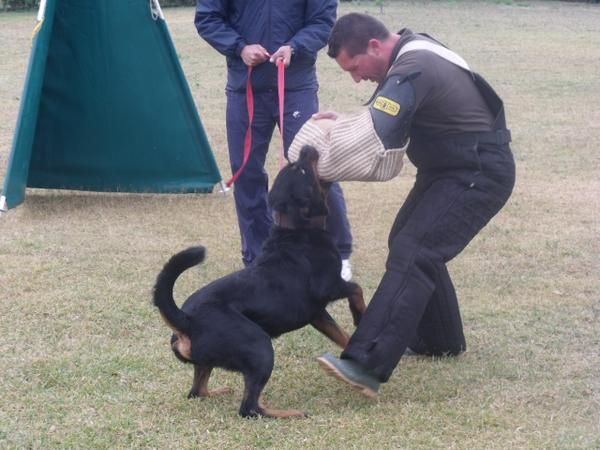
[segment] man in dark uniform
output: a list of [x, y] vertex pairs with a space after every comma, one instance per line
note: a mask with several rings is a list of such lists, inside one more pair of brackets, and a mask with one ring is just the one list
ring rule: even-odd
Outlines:
[[[465, 351], [466, 346], [457, 298], [445, 264], [457, 255], [504, 205], [512, 192], [515, 177], [514, 162], [509, 145], [510, 134], [506, 127], [502, 102], [490, 86], [477, 74], [471, 71], [462, 58], [430, 37], [404, 29], [397, 34], [390, 34], [383, 24], [370, 16], [352, 13], [339, 18], [329, 39], [328, 54], [357, 82], [368, 80], [380, 83], [369, 106], [375, 132], [386, 149], [403, 147], [410, 138], [406, 154], [417, 169], [416, 182], [398, 213], [389, 235], [389, 252], [384, 275], [349, 344], [339, 358], [327, 353], [318, 359], [325, 370], [370, 397], [376, 397], [380, 384], [388, 380], [400, 359], [407, 351], [429, 355], [457, 355]], [[336, 118], [336, 113], [319, 113], [315, 118]]]
[[[282, 58], [285, 65], [284, 147], [286, 151], [299, 128], [318, 110], [318, 85], [315, 65], [318, 51], [324, 47], [335, 20], [337, 4], [336, 0], [293, 0], [285, 2], [270, 0], [197, 0], [195, 23], [198, 34], [227, 58], [227, 96], [226, 123], [230, 162], [233, 173], [237, 173], [243, 162], [243, 152], [249, 121], [247, 105], [247, 84], [249, 76], [255, 101], [252, 129], [252, 147], [247, 165], [235, 183], [234, 195], [242, 243], [242, 258], [245, 265], [250, 264], [259, 254], [272, 225], [272, 218], [267, 203], [268, 178], [264, 166], [269, 145], [276, 124], [280, 127], [276, 60]], [[337, 183], [332, 186], [328, 200], [329, 213], [327, 227], [332, 235], [343, 260], [342, 276], [347, 280], [351, 277], [349, 261], [352, 250], [352, 235], [346, 215], [346, 206], [341, 187]]]

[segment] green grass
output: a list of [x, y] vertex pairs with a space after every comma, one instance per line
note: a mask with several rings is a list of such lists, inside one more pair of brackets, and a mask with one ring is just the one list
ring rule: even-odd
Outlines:
[[[311, 416], [301, 420], [242, 420], [236, 415], [243, 389], [241, 376], [216, 369], [210, 384], [232, 387], [234, 395], [205, 400], [186, 400], [192, 377], [191, 367], [180, 364], [169, 351], [169, 331], [149, 302], [155, 275], [173, 252], [200, 242], [208, 247], [207, 263], [184, 274], [175, 289], [180, 301], [200, 285], [241, 267], [236, 220], [232, 195], [128, 195], [29, 190], [25, 204], [0, 218], [0, 448], [362, 448], [446, 448], [475, 449], [536, 448], [576, 449], [600, 447], [599, 231], [600, 65], [600, 9], [593, 5], [556, 2], [422, 2], [386, 2], [383, 16], [372, 2], [341, 3], [340, 12], [367, 11], [382, 18], [393, 30], [405, 26], [434, 35], [464, 56], [473, 68], [483, 74], [505, 99], [518, 167], [516, 191], [505, 209], [450, 266], [460, 299], [469, 351], [457, 359], [404, 358], [376, 402], [364, 400], [321, 372], [314, 357], [335, 347], [310, 327], [275, 340], [275, 369], [266, 390], [266, 402], [273, 407], [303, 409]], [[354, 274], [369, 299], [378, 285], [385, 261], [387, 232], [416, 172], [408, 163], [401, 177], [384, 184], [344, 184], [355, 239]], [[198, 38], [192, 24], [193, 8], [165, 9], [172, 36], [224, 178], [229, 175], [224, 127], [225, 60]], [[28, 60], [35, 13], [0, 14], [0, 174], [5, 173]], [[373, 85], [356, 85], [323, 54], [318, 61], [322, 108], [356, 112], [370, 95]], [[350, 331], [352, 321], [344, 303], [332, 306], [331, 313]], [[271, 176], [277, 172], [280, 141], [276, 133], [268, 165]]]

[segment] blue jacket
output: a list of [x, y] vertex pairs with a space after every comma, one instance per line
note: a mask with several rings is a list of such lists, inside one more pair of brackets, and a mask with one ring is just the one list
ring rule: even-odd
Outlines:
[[[290, 65], [285, 74], [286, 90], [314, 89], [318, 87], [315, 64], [318, 51], [325, 46], [336, 17], [337, 0], [197, 0], [195, 19], [195, 25], [201, 37], [227, 58], [228, 75], [227, 90], [238, 91], [245, 91], [248, 67], [243, 63], [240, 54], [244, 46], [250, 44], [260, 44], [271, 54], [285, 44], [291, 45], [294, 51]], [[277, 88], [277, 70], [275, 64], [267, 62], [254, 67], [252, 74], [252, 88], [257, 92]]]

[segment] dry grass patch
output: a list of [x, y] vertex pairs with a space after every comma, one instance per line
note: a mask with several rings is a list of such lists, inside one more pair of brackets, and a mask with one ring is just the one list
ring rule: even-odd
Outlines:
[[[243, 388], [240, 376], [217, 370], [212, 383], [233, 388], [234, 395], [202, 401], [185, 399], [193, 373], [171, 355], [168, 344], [169, 331], [149, 302], [155, 275], [171, 253], [200, 242], [209, 248], [206, 264], [183, 275], [175, 294], [181, 300], [200, 285], [241, 267], [235, 212], [231, 195], [116, 195], [30, 190], [24, 205], [0, 218], [0, 447], [5, 448], [484, 448], [600, 448], [599, 313], [599, 212], [598, 151], [600, 144], [600, 8], [591, 5], [556, 2], [387, 2], [382, 18], [393, 30], [405, 25], [434, 34], [464, 56], [505, 98], [518, 166], [517, 188], [507, 207], [450, 266], [460, 299], [469, 351], [457, 359], [404, 358], [377, 402], [364, 400], [320, 372], [314, 357], [335, 347], [314, 330], [304, 329], [275, 340], [276, 366], [266, 392], [267, 401], [279, 407], [304, 409], [312, 415], [306, 420], [241, 420], [236, 414]], [[377, 287], [386, 255], [387, 231], [411, 184], [415, 169], [409, 166], [400, 178], [384, 184], [346, 183], [345, 188], [355, 238], [354, 273], [369, 297]], [[165, 10], [176, 47], [224, 177], [228, 176], [224, 122], [224, 59], [196, 37], [191, 7]], [[28, 57], [34, 13], [0, 15], [0, 173], [5, 173]], [[319, 59], [322, 107], [355, 112], [374, 86], [353, 84], [324, 54]], [[370, 2], [341, 3], [341, 11], [379, 12]], [[331, 311], [349, 330], [352, 323], [345, 304], [336, 304]], [[280, 142], [274, 137], [268, 172], [276, 174]]]

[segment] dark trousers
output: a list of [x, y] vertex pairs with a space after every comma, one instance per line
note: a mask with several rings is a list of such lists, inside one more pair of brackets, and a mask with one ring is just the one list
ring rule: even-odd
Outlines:
[[418, 171], [415, 184], [397, 215], [389, 236], [389, 251], [385, 273], [366, 311], [341, 357], [355, 360], [371, 371], [383, 382], [387, 381], [408, 346], [417, 346], [419, 351], [434, 355], [455, 355], [467, 349], [456, 294], [446, 266], [447, 262], [457, 255], [503, 206], [509, 197], [514, 184], [514, 162], [509, 147], [505, 146], [479, 146], [480, 170]]
[[[267, 203], [268, 177], [264, 165], [275, 126], [279, 126], [279, 117], [278, 96], [276, 90], [266, 92], [254, 93], [254, 116], [252, 128], [252, 138], [253, 142], [250, 158], [242, 174], [234, 185], [234, 196], [241, 238], [243, 263], [248, 265], [261, 253], [262, 245], [269, 233], [272, 223], [272, 215]], [[226, 123], [230, 162], [233, 174], [242, 165], [244, 141], [248, 124], [248, 117], [245, 93], [227, 92]], [[286, 91], [285, 96], [284, 131], [284, 145], [286, 152], [294, 137], [303, 124], [318, 110], [318, 99], [316, 90], [304, 90], [302, 91]], [[346, 206], [342, 190], [339, 184], [333, 183], [328, 198], [329, 215], [327, 226], [343, 258], [348, 258], [352, 251], [352, 235], [346, 212]]]

